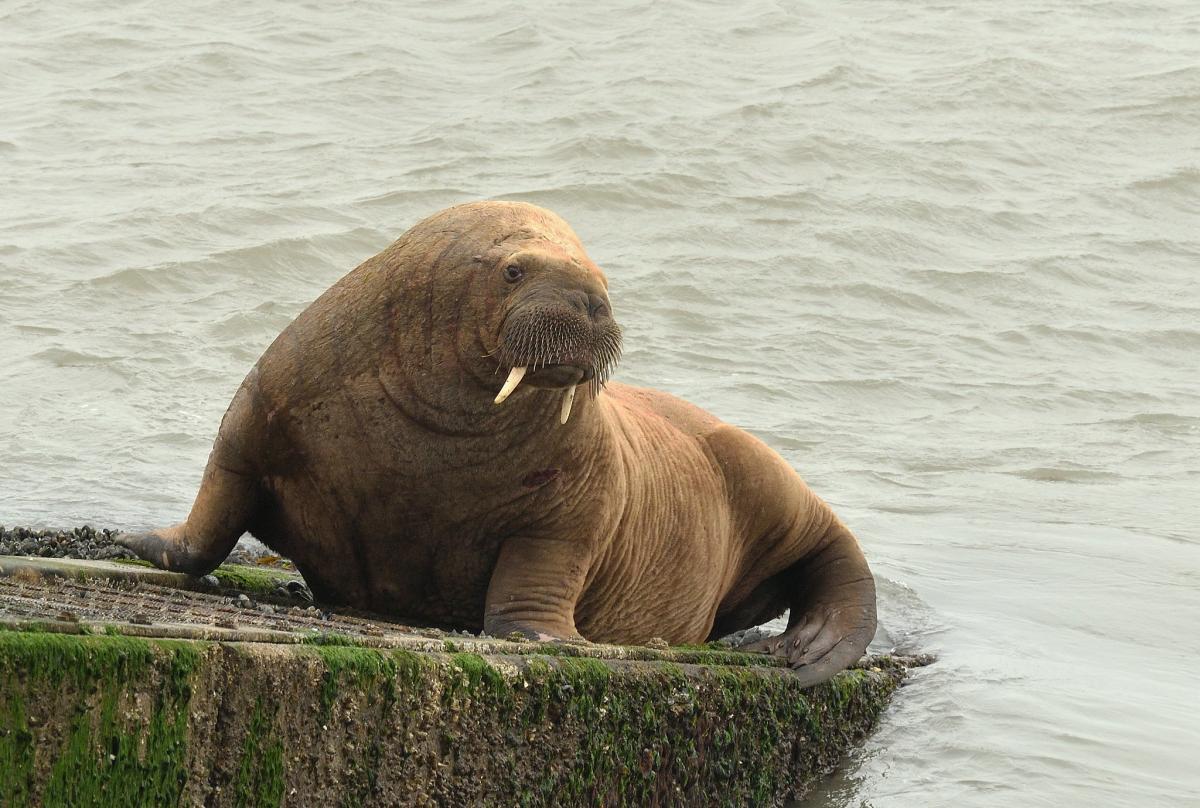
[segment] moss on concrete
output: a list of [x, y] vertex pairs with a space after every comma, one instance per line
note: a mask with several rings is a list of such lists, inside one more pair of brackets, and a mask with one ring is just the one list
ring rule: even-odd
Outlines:
[[366, 647], [367, 644], [360, 639], [346, 635], [333, 632], [322, 632], [315, 634], [305, 636], [300, 639], [300, 644], [319, 646], [335, 646]]
[[721, 649], [703, 648], [685, 648], [671, 649], [673, 661], [686, 664], [728, 666], [750, 666], [781, 667], [779, 658], [764, 654], [735, 652], [726, 647]]
[[369, 648], [334, 640], [305, 646], [152, 641], [120, 636], [72, 636], [0, 631], [0, 803], [7, 805], [191, 804], [277, 806], [293, 791], [307, 804], [346, 805], [434, 804], [775, 805], [798, 794], [872, 726], [903, 674], [903, 665], [845, 672], [826, 685], [804, 690], [785, 672], [761, 666], [616, 661], [558, 654], [491, 656]]
[[348, 686], [360, 691], [372, 691], [380, 686], [389, 691], [389, 698], [394, 698], [395, 663], [387, 653], [378, 650], [344, 645], [326, 645], [317, 647], [315, 651], [325, 664], [326, 669], [323, 675], [320, 693], [320, 715], [327, 720], [330, 716], [341, 689]]
[[295, 574], [237, 564], [223, 564], [211, 573], [224, 588], [236, 589], [249, 595], [265, 595], [274, 594], [279, 583], [299, 579]]
[[281, 804], [284, 790], [283, 746], [275, 719], [277, 704], [269, 708], [263, 698], [259, 697], [256, 701], [244, 739], [234, 787], [234, 805], [238, 808], [247, 808], [251, 806], [276, 806]]
[[[117, 637], [95, 637], [0, 631], [0, 795], [5, 805], [31, 804], [92, 806], [178, 803], [188, 774], [184, 761], [191, 676], [199, 659], [198, 645]], [[55, 701], [75, 704], [55, 727], [58, 743], [53, 756], [39, 756]], [[153, 688], [139, 704], [135, 695], [149, 683]]]
[[[224, 588], [237, 590], [252, 595], [261, 595], [274, 594], [278, 583], [301, 579], [296, 573], [287, 570], [258, 567], [242, 564], [227, 563], [219, 566], [211, 573]], [[156, 565], [141, 559], [123, 559], [112, 559], [117, 564], [155, 569]], [[83, 578], [96, 577], [96, 573], [88, 570], [80, 570], [76, 577]]]
[[139, 558], [113, 558], [111, 562], [125, 565], [149, 568], [159, 568], [150, 562]]

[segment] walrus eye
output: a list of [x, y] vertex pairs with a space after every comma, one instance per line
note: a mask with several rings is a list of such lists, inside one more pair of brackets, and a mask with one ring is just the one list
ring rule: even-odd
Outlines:
[[507, 266], [504, 270], [504, 278], [508, 283], [513, 283], [521, 279], [525, 275], [523, 270], [519, 265], [513, 264]]

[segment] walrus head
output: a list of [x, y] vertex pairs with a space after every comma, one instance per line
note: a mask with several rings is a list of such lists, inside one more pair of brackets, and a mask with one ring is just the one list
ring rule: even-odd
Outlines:
[[[563, 424], [568, 420], [579, 386], [597, 395], [620, 355], [621, 335], [607, 294], [607, 277], [589, 257], [571, 227], [554, 213], [524, 202], [485, 201], [453, 206], [418, 223], [390, 248], [360, 268], [364, 283], [381, 276], [388, 291], [383, 300], [396, 341], [397, 368], [382, 368], [381, 375], [399, 400], [438, 401], [435, 418], [445, 420], [451, 412], [478, 413], [475, 407], [490, 399], [502, 406], [519, 386], [563, 391], [555, 406]], [[524, 396], [519, 411], [548, 404], [545, 396]], [[423, 384], [420, 394], [400, 394], [400, 387]]]
[[501, 272], [502, 281], [513, 288], [507, 298], [496, 357], [507, 376], [494, 402], [501, 405], [521, 382], [535, 387], [564, 389], [560, 412], [561, 423], [567, 423], [578, 384], [588, 383], [594, 395], [604, 383], [621, 353], [621, 330], [614, 320], [603, 274], [555, 244], [530, 245], [505, 258]]

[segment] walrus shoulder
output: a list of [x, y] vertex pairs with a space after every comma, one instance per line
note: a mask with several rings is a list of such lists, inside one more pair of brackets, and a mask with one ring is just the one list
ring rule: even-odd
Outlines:
[[633, 412], [662, 418], [682, 433], [700, 438], [704, 435], [727, 425], [714, 415], [691, 403], [663, 391], [611, 382], [606, 387], [606, 394], [611, 396]]
[[811, 490], [801, 477], [781, 456], [759, 439], [746, 431], [726, 424], [721, 425], [703, 436], [707, 449], [723, 476], [732, 511], [744, 538], [743, 545], [747, 558], [753, 558], [757, 574], [770, 574], [787, 566], [812, 550], [812, 543], [823, 535], [835, 518], [829, 506]]
[[732, 510], [746, 538], [762, 537], [769, 542], [776, 536], [785, 535], [793, 538], [783, 554], [790, 555], [796, 552], [795, 540], [823, 531], [833, 519], [832, 511], [807, 485], [800, 476], [780, 455], [751, 433], [727, 423], [701, 408], [675, 396], [658, 390], [611, 383], [606, 390], [628, 409], [665, 420], [677, 431], [695, 440], [723, 480]]

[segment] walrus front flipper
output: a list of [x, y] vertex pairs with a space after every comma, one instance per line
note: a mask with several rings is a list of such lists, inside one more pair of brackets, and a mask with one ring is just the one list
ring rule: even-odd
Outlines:
[[187, 521], [169, 528], [143, 533], [117, 535], [114, 541], [132, 550], [140, 557], [164, 569], [196, 575], [204, 575], [216, 568], [228, 555], [246, 528], [258, 500], [257, 480], [221, 467], [215, 450], [206, 468], [203, 480]]
[[575, 626], [574, 613], [576, 603], [583, 586], [588, 565], [580, 563], [580, 546], [568, 539], [545, 539], [514, 537], [504, 541], [492, 575], [486, 597], [484, 620], [484, 631], [492, 636], [503, 637], [516, 631], [530, 639], [541, 641], [582, 639]]
[[820, 551], [803, 559], [782, 573], [780, 583], [789, 594], [791, 611], [787, 629], [782, 634], [749, 644], [740, 650], [763, 651], [785, 657], [806, 686], [823, 682], [860, 659], [874, 636], [877, 624], [875, 584], [873, 577], [856, 539], [840, 522], [835, 520]]

